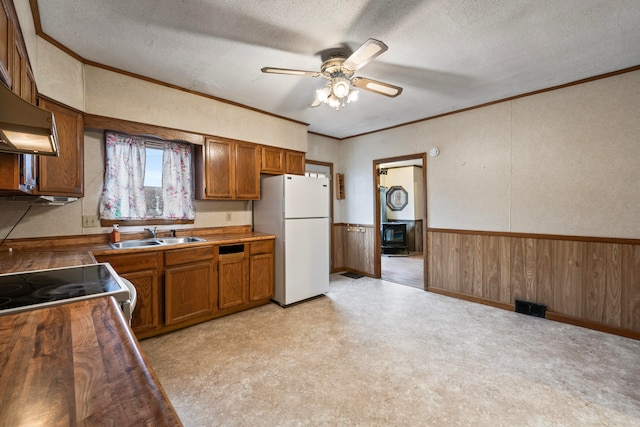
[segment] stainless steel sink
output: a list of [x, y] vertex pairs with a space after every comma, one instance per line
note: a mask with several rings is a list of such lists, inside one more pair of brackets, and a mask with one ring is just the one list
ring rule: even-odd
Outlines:
[[141, 248], [153, 246], [157, 246], [181, 244], [187, 243], [204, 242], [205, 240], [201, 238], [188, 236], [189, 237], [156, 238], [137, 240], [129, 240], [116, 243], [110, 243], [110, 246], [115, 249], [122, 249]]
[[162, 238], [155, 239], [157, 240], [164, 244], [170, 245], [173, 244], [191, 243], [196, 242], [201, 242], [205, 241], [204, 239], [196, 237], [192, 237], [188, 236], [190, 237], [182, 237]]
[[135, 248], [141, 247], [156, 246], [164, 244], [156, 239], [146, 239], [144, 240], [133, 240], [123, 241], [116, 243], [110, 243], [111, 247], [116, 249]]

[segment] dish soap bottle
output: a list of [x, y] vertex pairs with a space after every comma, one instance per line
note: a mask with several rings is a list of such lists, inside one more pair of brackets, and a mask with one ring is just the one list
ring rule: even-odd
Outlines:
[[111, 243], [116, 243], [120, 242], [121, 238], [120, 232], [118, 229], [118, 224], [114, 224], [113, 226], [113, 230], [111, 232], [110, 239]]

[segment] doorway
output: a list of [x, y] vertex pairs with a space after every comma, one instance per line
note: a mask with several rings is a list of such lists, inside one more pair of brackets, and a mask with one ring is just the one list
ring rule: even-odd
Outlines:
[[375, 215], [376, 239], [375, 244], [376, 252], [374, 268], [375, 276], [388, 281], [427, 290], [427, 242], [426, 153], [413, 155], [373, 160]]

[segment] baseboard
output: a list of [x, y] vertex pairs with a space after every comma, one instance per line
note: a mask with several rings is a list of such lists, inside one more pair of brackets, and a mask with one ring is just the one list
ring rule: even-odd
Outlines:
[[569, 316], [559, 313], [547, 311], [546, 316], [547, 319], [582, 327], [603, 332], [621, 336], [637, 340], [640, 340], [640, 332], [607, 325], [600, 324], [595, 322], [587, 321]]
[[510, 311], [514, 311], [515, 309], [514, 305], [495, 301], [482, 298], [444, 289], [431, 286], [428, 286], [426, 291], [452, 297], [459, 299], [490, 306]]
[[[545, 318], [548, 320], [556, 321], [603, 332], [633, 339], [640, 340], [640, 332], [601, 324], [595, 322], [587, 321], [547, 310]], [[468, 295], [457, 292], [429, 286], [427, 291], [463, 300], [503, 309], [509, 311], [515, 311], [515, 305], [489, 300], [482, 298]]]

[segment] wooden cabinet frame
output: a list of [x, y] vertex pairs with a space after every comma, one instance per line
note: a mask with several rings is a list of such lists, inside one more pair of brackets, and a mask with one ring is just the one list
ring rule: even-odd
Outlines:
[[215, 137], [207, 137], [201, 150], [196, 150], [195, 156], [196, 160], [196, 197], [200, 199], [223, 200], [256, 200], [260, 198], [260, 153], [259, 146], [251, 143], [224, 138]]

